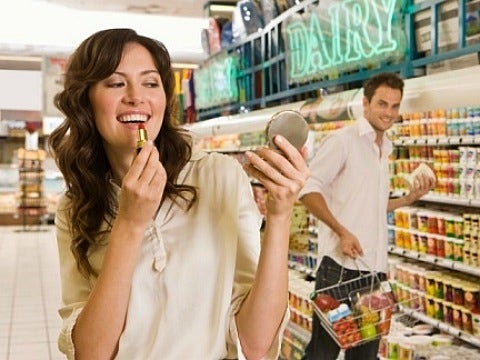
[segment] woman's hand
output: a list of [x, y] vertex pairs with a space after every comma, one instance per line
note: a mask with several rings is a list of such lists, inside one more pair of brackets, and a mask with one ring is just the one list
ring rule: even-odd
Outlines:
[[307, 153], [306, 146], [299, 151], [287, 141], [284, 137], [277, 135], [274, 140], [276, 146], [280, 149], [282, 153], [268, 148], [261, 148], [254, 153], [247, 151], [246, 156], [248, 160], [244, 165], [245, 171], [251, 176], [261, 182], [268, 192], [267, 207], [267, 214], [272, 215], [289, 213], [298, 197], [298, 193], [302, 188], [310, 175], [310, 171], [305, 161]]
[[132, 224], [132, 226], [141, 226], [146, 227], [153, 218], [158, 210], [165, 186], [167, 178], [166, 172], [159, 159], [159, 155], [158, 151], [152, 142], [147, 142], [139, 153], [135, 158], [129, 170], [123, 179], [121, 189], [117, 219], [121, 219]]

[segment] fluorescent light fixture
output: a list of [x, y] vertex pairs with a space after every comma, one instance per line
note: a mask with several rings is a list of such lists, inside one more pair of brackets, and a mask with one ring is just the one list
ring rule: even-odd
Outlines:
[[235, 8], [235, 5], [225, 5], [213, 4], [208, 7], [208, 8], [210, 12], [233, 12]]
[[196, 69], [198, 68], [198, 64], [186, 63], [172, 63], [172, 68], [179, 68], [192, 69]]
[[[33, 0], [16, 0], [11, 2], [0, 1], [0, 52], [7, 53], [5, 49], [22, 50], [15, 53], [24, 55], [29, 54], [44, 55], [47, 49], [53, 50], [57, 49], [69, 53], [77, 47], [83, 39], [97, 31], [109, 28], [127, 27], [132, 28], [142, 34], [162, 41], [169, 51], [174, 61], [178, 58], [180, 62], [186, 62], [193, 61], [200, 62], [199, 55], [203, 53], [201, 42], [201, 31], [208, 26], [208, 19], [128, 13], [109, 11], [88, 11], [70, 8], [43, 1]], [[30, 32], [25, 30], [25, 24], [29, 25]], [[191, 55], [191, 60], [182, 55]], [[180, 27], [182, 31], [171, 31]], [[56, 21], [45, 21], [45, 19], [53, 19]]]
[[42, 57], [34, 56], [17, 56], [11, 55], [13, 56], [7, 55], [0, 55], [0, 61], [22, 61], [39, 62], [43, 62]]

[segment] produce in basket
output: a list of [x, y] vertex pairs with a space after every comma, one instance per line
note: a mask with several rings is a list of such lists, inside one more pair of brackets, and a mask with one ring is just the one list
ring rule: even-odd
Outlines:
[[360, 305], [358, 309], [360, 314], [359, 316], [360, 326], [363, 327], [364, 325], [371, 324], [377, 324], [380, 318], [378, 311], [375, 310], [370, 308], [369, 307], [364, 305]]
[[348, 316], [337, 321], [332, 324], [332, 328], [335, 333], [338, 342], [342, 348], [346, 348], [355, 346], [358, 342], [362, 340], [362, 337], [359, 331], [357, 324], [352, 316]]
[[353, 310], [357, 320], [363, 339], [370, 339], [374, 338], [378, 335], [385, 335], [389, 332], [392, 313], [395, 305], [391, 292], [386, 292], [381, 289], [377, 289], [372, 292], [368, 289], [363, 289], [350, 294], [350, 299], [354, 305]]
[[365, 339], [373, 338], [378, 334], [386, 335], [389, 331], [393, 304], [387, 293], [372, 293], [370, 294], [364, 294], [359, 297], [355, 305], [355, 312], [362, 336]]
[[336, 309], [340, 306], [340, 302], [334, 298], [328, 295], [315, 292], [311, 294], [311, 299], [315, 302], [316, 306], [321, 310], [319, 311], [325, 312]]
[[374, 292], [369, 294], [362, 294], [356, 303], [357, 306], [362, 306], [367, 307], [374, 310], [380, 310], [389, 307], [394, 304], [392, 300], [387, 293], [379, 292]]
[[360, 332], [362, 339], [371, 339], [375, 338], [377, 334], [377, 330], [375, 324], [368, 323], [360, 327]]

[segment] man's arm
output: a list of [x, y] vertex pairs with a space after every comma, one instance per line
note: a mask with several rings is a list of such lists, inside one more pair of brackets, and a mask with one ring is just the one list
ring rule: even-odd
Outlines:
[[428, 193], [431, 189], [435, 187], [436, 183], [436, 179], [428, 176], [424, 174], [420, 174], [420, 175], [416, 177], [412, 185], [408, 194], [404, 196], [397, 198], [389, 199], [387, 207], [388, 212], [392, 211], [400, 207], [410, 205]]
[[355, 259], [357, 255], [363, 256], [363, 250], [357, 237], [354, 235], [339, 222], [328, 207], [323, 195], [317, 192], [313, 192], [305, 194], [300, 200], [313, 215], [332, 229], [338, 236], [343, 254]]

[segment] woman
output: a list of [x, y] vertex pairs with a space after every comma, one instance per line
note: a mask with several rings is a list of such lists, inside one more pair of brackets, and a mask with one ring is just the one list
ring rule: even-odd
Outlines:
[[[247, 154], [246, 172], [261, 181], [269, 192], [264, 237], [260, 248], [260, 217], [252, 196], [249, 180], [239, 163], [226, 155], [192, 152], [191, 139], [185, 131], [175, 125], [174, 110], [174, 79], [168, 52], [160, 42], [139, 35], [129, 29], [111, 29], [98, 32], [83, 41], [71, 57], [66, 71], [64, 89], [55, 99], [56, 106], [65, 114], [65, 121], [49, 138], [50, 146], [68, 187], [58, 206], [56, 220], [61, 272], [63, 306], [59, 312], [64, 321], [58, 346], [71, 359], [244, 359], [277, 359], [283, 329], [288, 318], [287, 294], [288, 290], [287, 254], [291, 211], [299, 191], [310, 174], [305, 162], [305, 148], [301, 153], [279, 135], [275, 143], [287, 156], [265, 148]], [[136, 150], [138, 123], [145, 127], [150, 139], [137, 154]]]

